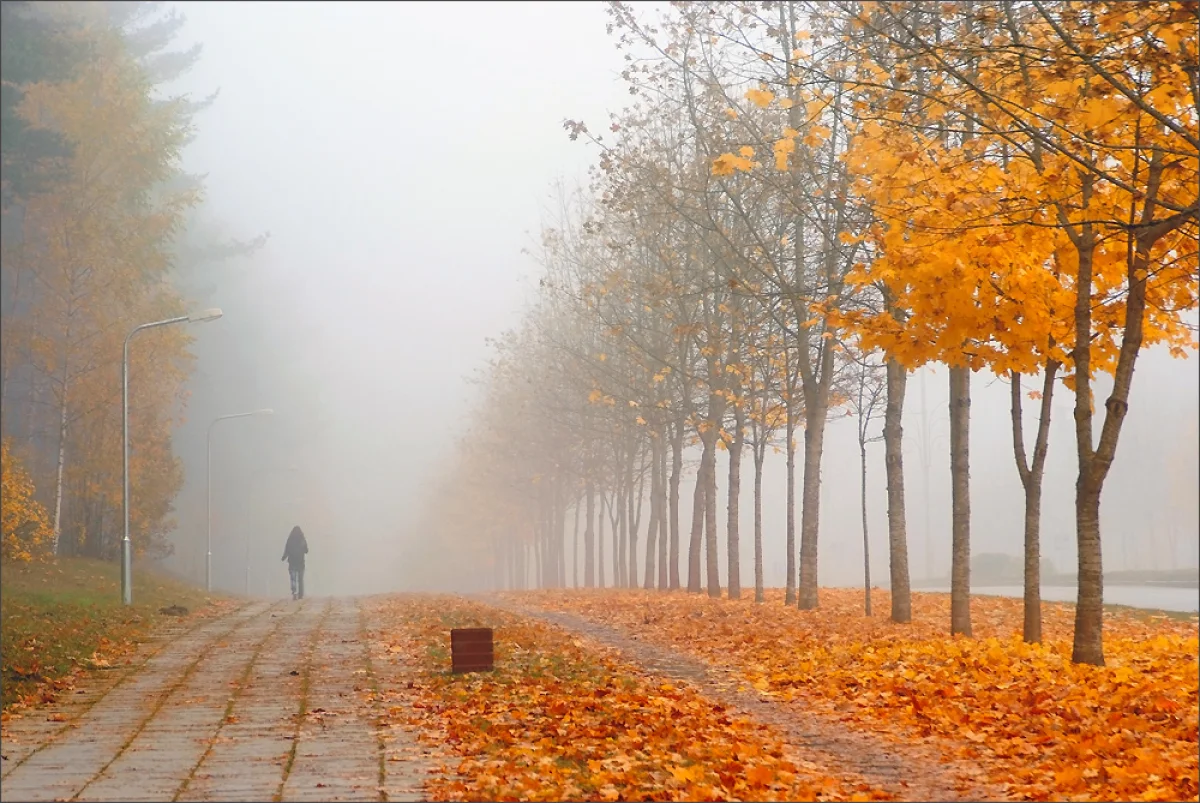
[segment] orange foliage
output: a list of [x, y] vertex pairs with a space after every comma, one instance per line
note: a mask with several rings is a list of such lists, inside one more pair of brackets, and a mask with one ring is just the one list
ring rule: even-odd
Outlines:
[[1028, 645], [1020, 639], [1022, 600], [981, 596], [972, 601], [976, 640], [944, 636], [949, 596], [914, 593], [912, 626], [861, 616], [861, 591], [822, 589], [822, 610], [807, 613], [781, 604], [782, 592], [769, 592], [767, 604], [652, 592], [535, 592], [520, 599], [640, 633], [717, 665], [733, 668], [762, 693], [835, 717], [852, 727], [873, 730], [900, 741], [932, 740], [950, 757], [969, 759], [1015, 799], [1148, 800], [1197, 800], [1197, 791], [1198, 622], [1122, 613], [1105, 615], [1107, 667], [1071, 664], [1072, 605], [1044, 605], [1044, 645]]
[[[456, 770], [432, 777], [425, 783], [432, 800], [794, 800], [885, 799], [887, 795], [856, 780], [828, 777], [820, 767], [788, 759], [770, 729], [732, 714], [691, 690], [645, 676], [607, 650], [591, 646], [561, 630], [454, 598], [391, 598], [380, 603], [379, 618], [388, 623], [387, 633], [372, 646], [381, 665], [402, 655], [424, 656], [408, 700], [386, 698], [389, 726], [403, 720], [421, 730], [424, 742], [444, 745], [461, 759]], [[448, 632], [453, 626], [495, 626], [497, 655], [494, 673], [455, 676], [448, 673]]]

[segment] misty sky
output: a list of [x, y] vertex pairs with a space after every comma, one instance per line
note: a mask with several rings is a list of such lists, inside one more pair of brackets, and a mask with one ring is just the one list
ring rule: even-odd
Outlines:
[[[177, 88], [201, 98], [220, 88], [217, 104], [197, 117], [198, 135], [186, 154], [185, 168], [207, 175], [208, 209], [232, 235], [271, 231], [270, 243], [238, 274], [215, 274], [212, 304], [257, 319], [256, 338], [237, 342], [217, 331], [227, 320], [196, 330], [198, 365], [189, 420], [180, 437], [188, 481], [179, 501], [176, 566], [194, 573], [203, 526], [204, 428], [214, 416], [259, 407], [275, 407], [277, 420], [223, 434], [216, 506], [224, 526], [240, 528], [267, 565], [257, 591], [287, 589], [277, 555], [292, 523], [304, 525], [314, 552], [310, 562], [311, 593], [382, 590], [416, 584], [417, 568], [402, 566], [403, 544], [422, 537], [412, 530], [422, 497], [464, 425], [474, 389], [466, 380], [488, 357], [485, 340], [516, 324], [535, 284], [536, 266], [520, 250], [531, 242], [555, 179], [582, 180], [595, 151], [567, 139], [562, 119], [583, 119], [599, 130], [628, 97], [601, 3], [204, 3], [178, 3], [188, 20], [180, 45], [203, 42], [203, 56]], [[1181, 461], [1183, 476], [1196, 477], [1197, 363], [1150, 355], [1139, 365], [1129, 422], [1105, 496], [1106, 563], [1196, 563], [1195, 483], [1177, 512], [1156, 472], [1166, 461]], [[975, 550], [1020, 552], [1021, 499], [1007, 422], [1008, 386], [982, 374], [975, 378], [972, 431]], [[856, 446], [850, 420], [831, 425], [824, 476], [821, 579], [824, 584], [855, 583], [861, 569]], [[1071, 492], [1074, 475], [1069, 401], [1064, 393], [1056, 407], [1045, 508], [1046, 552], [1067, 569], [1074, 560]], [[944, 374], [925, 379], [934, 453], [930, 470], [935, 573], [949, 566], [949, 527]], [[923, 473], [917, 449], [920, 379], [913, 377], [906, 422], [912, 574], [925, 574]], [[783, 461], [772, 455], [767, 464], [767, 583], [782, 585]], [[873, 571], [886, 580], [882, 447], [872, 446]], [[218, 585], [237, 587], [233, 536], [215, 536]], [[214, 361], [235, 356], [250, 367], [235, 384]], [[319, 495], [324, 512], [300, 521]], [[753, 577], [747, 536], [743, 583]], [[747, 476], [744, 530], [749, 533], [751, 509]], [[201, 389], [221, 380], [242, 389]]]
[[[553, 180], [583, 176], [591, 155], [582, 144], [569, 142], [561, 124], [565, 117], [601, 121], [622, 102], [618, 56], [605, 32], [605, 11], [600, 3], [179, 3], [188, 20], [182, 39], [204, 43], [203, 56], [177, 88], [201, 98], [220, 88], [218, 103], [198, 117], [198, 137], [185, 156], [188, 170], [208, 174], [208, 207], [236, 235], [271, 231], [269, 247], [254, 257], [253, 273], [276, 278], [253, 283], [263, 305], [297, 345], [268, 359], [313, 363], [329, 419], [333, 465], [320, 466], [321, 484], [344, 487], [335, 505], [356, 505], [340, 535], [374, 544], [403, 528], [394, 518], [414, 509], [438, 459], [446, 456], [469, 405], [467, 377], [486, 360], [485, 339], [518, 322], [535, 268], [520, 250], [532, 242]], [[248, 408], [286, 406], [274, 393], [317, 392], [317, 388], [267, 388]], [[202, 492], [203, 464], [189, 464], [187, 498]], [[179, 503], [180, 532], [188, 532], [192, 507], [186, 498]], [[200, 365], [196, 383], [220, 374], [218, 367]], [[193, 408], [189, 412], [203, 419], [230, 411]], [[220, 322], [196, 337], [215, 339]], [[212, 302], [229, 306], [219, 291]]]
[[296, 326], [323, 331], [321, 360], [330, 360], [330, 403], [363, 419], [408, 424], [406, 446], [422, 464], [441, 446], [441, 433], [462, 409], [463, 377], [479, 363], [485, 338], [516, 322], [531, 265], [519, 252], [539, 223], [538, 206], [556, 176], [579, 174], [591, 157], [581, 145], [569, 142], [560, 125], [565, 116], [601, 119], [622, 91], [614, 79], [620, 61], [606, 35], [601, 4], [341, 3], [182, 3], [189, 34], [205, 45], [204, 56], [186, 80], [198, 95], [220, 87], [220, 100], [199, 119], [200, 135], [186, 156], [189, 168], [207, 173], [211, 207], [243, 229], [273, 233], [269, 250], [259, 258], [280, 267], [300, 289]]

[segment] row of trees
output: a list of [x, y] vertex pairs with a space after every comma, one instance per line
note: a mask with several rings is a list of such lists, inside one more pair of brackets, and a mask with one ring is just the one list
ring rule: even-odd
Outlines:
[[[186, 249], [185, 235], [202, 209], [203, 179], [183, 172], [179, 155], [194, 133], [194, 116], [211, 102], [170, 95], [166, 88], [196, 62], [200, 48], [172, 48], [185, 18], [151, 3], [3, 3], [3, 247], [1, 255], [3, 298], [0, 372], [6, 473], [23, 465], [38, 492], [29, 498], [30, 520], [37, 520], [39, 504], [49, 513], [48, 552], [112, 557], [119, 546], [121, 513], [121, 343], [135, 325], [187, 313], [179, 279], [202, 261]], [[183, 385], [192, 364], [187, 333], [180, 327], [166, 327], [139, 336], [130, 354], [131, 523], [138, 552], [167, 552], [173, 499], [182, 483], [182, 469], [171, 445], [172, 430], [182, 414]], [[5, 556], [10, 536], [6, 506]]]
[[[1195, 4], [1074, 2], [785, 2], [676, 5], [652, 22], [640, 19], [634, 6], [610, 5], [610, 26], [628, 63], [624, 75], [635, 100], [602, 137], [571, 121], [568, 133], [600, 146], [599, 166], [587, 191], [560, 192], [561, 205], [542, 235], [540, 293], [521, 327], [497, 341], [477, 415], [432, 511], [439, 536], [491, 561], [498, 582], [522, 587], [531, 567], [541, 586], [604, 585], [608, 539], [613, 584], [721, 593], [719, 530], [724, 529], [729, 597], [740, 597], [739, 526], [743, 454], [754, 468], [755, 596], [763, 599], [761, 488], [765, 451], [779, 444], [787, 454], [786, 601], [808, 610], [818, 607], [820, 473], [826, 422], [838, 410], [857, 415], [864, 468], [873, 417], [883, 419], [892, 620], [911, 620], [901, 425], [908, 372], [930, 362], [948, 365], [952, 488], [952, 633], [970, 634], [969, 376], [983, 370], [1011, 379], [1013, 452], [1025, 491], [1025, 638], [1040, 640], [1039, 521], [1052, 395], [1061, 383], [1074, 397], [1079, 595], [1073, 659], [1103, 664], [1100, 496], [1116, 452], [1139, 350], [1162, 343], [1178, 355], [1195, 346], [1187, 320], [1197, 306], [1198, 66]], [[679, 497], [686, 452], [700, 451], [696, 487], [690, 503]], [[1023, 382], [1036, 383], [1037, 431], [1026, 434]], [[717, 450], [729, 451], [724, 523], [718, 499]], [[582, 538], [583, 574], [566, 565], [567, 540]], [[1112, 391], [1098, 410], [1092, 385], [1099, 373], [1112, 375]], [[800, 491], [798, 546], [795, 517], [796, 472]]]

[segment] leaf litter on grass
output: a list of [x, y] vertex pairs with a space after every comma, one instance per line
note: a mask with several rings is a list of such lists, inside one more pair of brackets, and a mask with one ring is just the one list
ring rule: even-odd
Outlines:
[[[1021, 601], [996, 597], [972, 599], [975, 638], [950, 637], [948, 595], [914, 594], [913, 624], [897, 626], [882, 616], [863, 617], [861, 591], [822, 589], [819, 611], [800, 611], [782, 604], [782, 592], [770, 591], [766, 604], [714, 599], [699, 595], [634, 591], [550, 591], [506, 593], [505, 598], [625, 630], [734, 672], [759, 692], [904, 743], [919, 741], [935, 744], [947, 758], [966, 760], [1014, 799], [1197, 800], [1198, 633], [1196, 620], [1147, 617], [1124, 611], [1105, 614], [1107, 667], [1078, 666], [1070, 661], [1071, 605], [1044, 605], [1044, 644], [1028, 645], [1020, 639]], [[886, 593], [876, 592], [880, 610], [888, 610]]]

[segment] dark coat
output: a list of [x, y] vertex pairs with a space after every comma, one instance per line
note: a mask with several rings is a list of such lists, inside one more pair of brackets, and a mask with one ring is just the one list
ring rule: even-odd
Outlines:
[[299, 526], [295, 526], [288, 537], [281, 560], [287, 560], [289, 564], [289, 569], [304, 569], [305, 556], [308, 552], [308, 546], [305, 536]]

